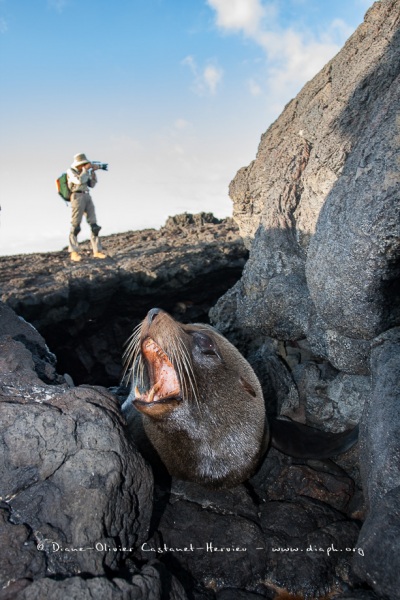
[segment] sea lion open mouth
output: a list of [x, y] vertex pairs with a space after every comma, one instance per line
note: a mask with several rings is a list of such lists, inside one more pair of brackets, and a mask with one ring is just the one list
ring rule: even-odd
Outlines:
[[138, 405], [147, 406], [154, 404], [168, 403], [172, 402], [181, 401], [181, 391], [180, 386], [175, 369], [167, 355], [164, 351], [152, 338], [148, 337], [143, 342], [141, 346], [141, 352], [148, 371], [150, 386], [149, 390], [141, 394], [136, 386], [134, 403]]
[[151, 461], [155, 452], [172, 476], [215, 488], [236, 486], [255, 474], [270, 444], [280, 451], [301, 459], [329, 458], [345, 451], [357, 440], [357, 428], [338, 434], [327, 434], [298, 423], [277, 419], [268, 424], [262, 387], [252, 367], [232, 344], [208, 324], [180, 324], [164, 311], [156, 308], [151, 310], [132, 334], [127, 353], [135, 388], [135, 398], [130, 394], [122, 409], [131, 430], [135, 433], [134, 440]]

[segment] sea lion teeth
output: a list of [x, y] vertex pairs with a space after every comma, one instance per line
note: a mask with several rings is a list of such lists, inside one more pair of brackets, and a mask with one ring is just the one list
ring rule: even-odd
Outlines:
[[161, 383], [159, 382], [157, 382], [151, 389], [146, 400], [148, 403], [153, 402], [154, 398], [161, 387]]

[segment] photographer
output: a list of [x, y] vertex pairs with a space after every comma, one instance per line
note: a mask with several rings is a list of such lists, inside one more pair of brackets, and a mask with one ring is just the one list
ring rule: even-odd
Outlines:
[[69, 237], [69, 251], [71, 254], [71, 260], [77, 262], [81, 261], [77, 236], [81, 229], [80, 226], [83, 216], [86, 215], [86, 219], [91, 228], [91, 242], [94, 258], [105, 259], [107, 257], [102, 251], [101, 243], [98, 235], [101, 228], [97, 223], [94, 205], [88, 189], [93, 188], [97, 182], [95, 171], [99, 169], [107, 170], [108, 164], [95, 163], [88, 160], [85, 154], [76, 154], [74, 158], [71, 168], [67, 170], [67, 181], [71, 194], [70, 200], [72, 212], [71, 219], [71, 229]]

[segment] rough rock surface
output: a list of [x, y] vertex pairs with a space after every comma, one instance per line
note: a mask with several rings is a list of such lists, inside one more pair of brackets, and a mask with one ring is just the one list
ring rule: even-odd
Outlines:
[[362, 590], [358, 590], [356, 591], [348, 592], [342, 595], [336, 596], [335, 600], [379, 600], [379, 597], [377, 595], [370, 591]]
[[400, 438], [398, 434], [400, 429], [400, 385], [400, 326], [384, 333], [375, 339], [372, 348], [371, 374], [373, 384], [371, 394], [366, 403], [362, 421], [362, 427], [363, 433], [360, 451], [362, 459], [362, 470], [363, 478], [366, 484], [366, 495], [369, 505], [373, 507], [391, 490], [400, 486]]
[[[400, 208], [398, 200], [399, 157], [399, 127], [398, 116], [400, 57], [398, 0], [382, 0], [369, 9], [365, 20], [338, 55], [290, 102], [280, 117], [262, 137], [256, 160], [248, 167], [240, 170], [229, 189], [234, 203], [234, 217], [251, 250], [242, 278], [225, 301], [234, 305], [238, 327], [264, 333], [280, 340], [292, 341], [307, 337], [315, 354], [329, 360], [338, 370], [364, 375], [368, 370], [369, 341], [378, 334], [399, 322], [399, 304]], [[224, 327], [224, 299], [212, 316], [220, 327]]]
[[[156, 497], [156, 511], [159, 517], [154, 535], [143, 547], [142, 557], [158, 557], [181, 582], [189, 595], [209, 591], [208, 598], [226, 598], [221, 592], [232, 590], [232, 598], [246, 598], [245, 592], [258, 593], [262, 598], [275, 599], [278, 592], [302, 598], [305, 590], [310, 598], [316, 598], [345, 589], [349, 581], [354, 581], [350, 574], [350, 566], [360, 527], [342, 512], [335, 510], [330, 504], [334, 499], [334, 491], [326, 490], [322, 501], [316, 499], [315, 491], [303, 489], [292, 493], [290, 498], [282, 487], [274, 502], [261, 499], [263, 481], [259, 479], [250, 486], [241, 485], [230, 490], [214, 491], [207, 490], [196, 484], [173, 480], [169, 489], [160, 488]], [[347, 484], [352, 485], [348, 477]]]
[[89, 383], [108, 386], [117, 385], [122, 374], [121, 361], [124, 346], [134, 327], [153, 306], [163, 308], [183, 320], [201, 321], [208, 320], [208, 310], [221, 294], [234, 284], [240, 275], [247, 257], [247, 252], [232, 220], [219, 221], [206, 212], [198, 215], [184, 214], [169, 218], [165, 226], [159, 230], [134, 231], [103, 238], [103, 244], [109, 258], [100, 261], [92, 258], [88, 241], [82, 244], [83, 262], [72, 264], [67, 251], [6, 257], [0, 257], [0, 299], [35, 326], [57, 357], [59, 371], [73, 374], [75, 383]]
[[94, 577], [88, 578], [76, 576], [63, 580], [57, 580], [50, 578], [43, 578], [31, 583], [27, 581], [10, 586], [9, 590], [0, 591], [0, 600], [40, 600], [44, 599], [59, 600], [64, 600], [72, 598], [76, 600], [90, 600], [94, 598], [101, 600], [187, 600], [187, 596], [178, 581], [170, 575], [162, 565], [155, 562], [151, 565], [146, 565], [139, 571], [129, 576], [121, 577], [116, 577], [111, 580], [104, 577]]
[[373, 342], [371, 367], [373, 386], [371, 395], [366, 404], [362, 422], [362, 439], [360, 451], [363, 480], [370, 511], [361, 531], [359, 543], [365, 548], [365, 558], [357, 557], [354, 570], [362, 577], [379, 593], [390, 598], [399, 597], [400, 547], [400, 440], [399, 436], [400, 424], [400, 328], [396, 327], [377, 337]]
[[152, 504], [152, 476], [143, 459], [126, 439], [117, 401], [103, 388], [71, 387], [58, 376], [54, 375], [54, 357], [50, 354], [41, 337], [30, 325], [17, 318], [11, 309], [0, 304], [0, 516], [0, 586], [4, 587], [24, 579], [41, 579], [47, 576], [66, 576], [83, 573], [101, 576], [119, 571], [131, 548], [143, 542], [148, 534]]
[[[255, 161], [238, 172], [230, 187], [235, 219], [251, 253], [240, 280], [220, 299], [210, 313], [212, 322], [243, 350], [259, 375], [272, 413], [282, 413], [321, 428], [338, 430], [360, 421], [360, 476], [369, 512], [357, 544], [365, 553], [354, 556], [354, 568], [361, 581], [375, 591], [355, 591], [341, 597], [399, 598], [400, 579], [399, 546], [399, 405], [400, 374], [399, 363], [400, 287], [400, 157], [399, 153], [400, 49], [400, 0], [383, 0], [372, 5], [363, 22], [338, 55], [300, 92], [262, 137]], [[300, 490], [304, 467], [290, 465], [284, 472], [278, 460], [274, 490], [293, 481], [294, 490]], [[345, 510], [350, 514], [363, 516], [353, 499]], [[353, 465], [346, 459], [340, 464], [360, 482]], [[306, 489], [314, 487], [307, 478]], [[344, 488], [338, 497], [345, 499]]]
[[[0, 304], [0, 441], [2, 448], [0, 463], [0, 599], [30, 600], [39, 597], [88, 599], [94, 597], [116, 599], [147, 599], [224, 598], [224, 589], [243, 598], [250, 595], [273, 599], [278, 588], [300, 594], [304, 586], [315, 595], [346, 589], [352, 555], [346, 548], [355, 546], [358, 529], [348, 510], [354, 491], [353, 481], [337, 468], [294, 463], [288, 458], [279, 466], [271, 453], [254, 482], [227, 491], [212, 492], [194, 484], [175, 481], [157, 485], [153, 509], [152, 478], [143, 460], [127, 440], [115, 398], [105, 388], [86, 386], [72, 387], [54, 372], [54, 359], [35, 330], [16, 316], [10, 308]], [[289, 536], [301, 549], [288, 552], [284, 560], [276, 560], [277, 548], [287, 548]], [[43, 364], [48, 360], [54, 383], [44, 383], [35, 370], [49, 374]], [[24, 341], [42, 357], [36, 361]], [[299, 559], [299, 552], [307, 553], [306, 567]], [[323, 547], [306, 549], [318, 539]], [[331, 557], [329, 547], [338, 547], [340, 551]]]

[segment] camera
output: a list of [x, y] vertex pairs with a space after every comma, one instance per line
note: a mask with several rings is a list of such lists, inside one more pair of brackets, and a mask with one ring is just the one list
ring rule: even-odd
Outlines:
[[106, 163], [102, 163], [98, 161], [92, 161], [92, 164], [98, 166], [98, 168], [107, 171], [108, 169], [108, 164]]

